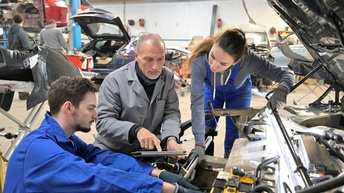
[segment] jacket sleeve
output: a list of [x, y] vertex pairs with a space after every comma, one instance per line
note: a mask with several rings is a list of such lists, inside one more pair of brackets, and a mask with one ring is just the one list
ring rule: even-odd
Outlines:
[[204, 60], [203, 61], [200, 57], [195, 59], [192, 63], [191, 74], [192, 79], [191, 80], [191, 85], [190, 89], [191, 93], [191, 107], [192, 127], [192, 131], [195, 138], [195, 143], [198, 144], [204, 144], [205, 142], [205, 125], [204, 102], [204, 91], [203, 84], [205, 80], [206, 74], [206, 68], [205, 66], [206, 64]]
[[148, 176], [154, 167], [151, 165], [141, 162], [138, 161], [132, 157], [121, 153], [114, 153], [108, 150], [101, 150], [101, 149], [90, 144], [87, 144], [81, 140], [76, 136], [75, 135], [74, 146], [75, 146], [77, 150], [76, 155], [80, 156], [81, 157], [88, 163], [92, 163], [96, 164], [101, 163], [102, 165], [111, 167], [129, 172], [133, 172], [147, 174]]
[[174, 74], [171, 70], [167, 69], [166, 68], [166, 73], [167, 77], [166, 84], [168, 94], [165, 102], [164, 115], [162, 124], [161, 139], [163, 139], [169, 136], [174, 136], [178, 138], [176, 139], [179, 139], [180, 127], [180, 118], [179, 101], [175, 88], [175, 85]]
[[267, 78], [271, 80], [279, 83], [279, 85], [282, 85], [289, 89], [293, 86], [294, 82], [294, 74], [291, 70], [283, 69], [262, 57], [258, 55], [251, 51], [249, 51], [246, 59], [243, 65], [250, 69], [252, 73], [254, 73], [258, 74], [263, 77]]
[[[28, 146], [25, 159], [31, 161], [26, 161], [24, 167], [24, 176], [26, 189], [30, 192], [50, 192], [53, 190], [56, 192], [80, 192], [81, 189], [84, 192], [137, 192], [137, 190], [144, 192], [161, 192], [162, 182], [160, 179], [148, 175], [142, 164], [140, 165], [135, 159], [119, 154], [112, 154], [107, 151], [103, 151], [90, 145], [88, 147], [77, 139], [74, 148], [80, 148], [84, 155], [91, 153], [84, 159], [69, 152], [64, 150], [51, 140], [38, 139]], [[146, 172], [140, 173], [141, 170]]]
[[[97, 107], [98, 119], [96, 123], [96, 128], [99, 135], [106, 139], [109, 143], [113, 143], [115, 141], [117, 146], [129, 145], [129, 131], [131, 127], [135, 124], [134, 122], [121, 120], [121, 116], [123, 109], [121, 107], [127, 104], [122, 104], [121, 93], [119, 92], [127, 92], [127, 87], [124, 91], [120, 89], [120, 84], [124, 82], [118, 82], [116, 78], [110, 73], [103, 81], [99, 91], [98, 98], [98, 105]], [[114, 148], [113, 146], [109, 148]], [[116, 74], [115, 76], [120, 75]], [[132, 105], [132, 102], [129, 103]]]

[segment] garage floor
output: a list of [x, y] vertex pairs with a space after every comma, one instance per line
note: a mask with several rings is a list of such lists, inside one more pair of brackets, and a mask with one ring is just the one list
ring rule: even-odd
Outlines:
[[[18, 94], [16, 93], [9, 113], [21, 121], [23, 121], [28, 113], [26, 110], [26, 105], [25, 101], [20, 101], [18, 98]], [[187, 91], [184, 92], [184, 96], [180, 96], [180, 92], [178, 90], [178, 94], [180, 97], [180, 108], [182, 115], [182, 121], [189, 120], [191, 116], [190, 109], [190, 93]], [[218, 129], [219, 135], [215, 139], [215, 156], [222, 157], [223, 155], [223, 140], [225, 124], [223, 117], [218, 124]], [[18, 130], [17, 124], [12, 121], [6, 117], [2, 114], [0, 114], [0, 128], [4, 127], [6, 130], [2, 133], [10, 132], [14, 133]], [[309, 90], [306, 85], [303, 84], [293, 92], [288, 95], [288, 104], [293, 106], [293, 100], [297, 100], [301, 97], [305, 95]], [[264, 98], [264, 94], [260, 93], [261, 96], [253, 95], [251, 106], [254, 107], [263, 107], [266, 103], [266, 99]], [[188, 151], [192, 149], [194, 142], [193, 137], [191, 133], [191, 129], [188, 129], [184, 136], [188, 140], [183, 142], [183, 145]], [[82, 132], [75, 133], [88, 143], [93, 143], [93, 134], [97, 133], [93, 124], [91, 133], [80, 133]], [[299, 102], [299, 105], [303, 107], [309, 103], [314, 101], [317, 97], [313, 92]], [[48, 109], [46, 105], [46, 108], [41, 112], [36, 121], [31, 128], [34, 129], [38, 127], [44, 117], [44, 112]], [[10, 142], [10, 140], [0, 137], [1, 150], [5, 152]], [[319, 95], [323, 92], [318, 88], [314, 90]], [[327, 97], [324, 101], [328, 102], [329, 98]], [[330, 95], [334, 96], [333, 91]], [[316, 85], [307, 85], [313, 87]]]

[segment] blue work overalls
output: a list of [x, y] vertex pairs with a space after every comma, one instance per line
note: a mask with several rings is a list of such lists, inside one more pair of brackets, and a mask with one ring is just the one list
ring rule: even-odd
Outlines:
[[[235, 78], [240, 66], [240, 63], [238, 63], [231, 69], [232, 71], [230, 77], [225, 85], [221, 86], [216, 86], [215, 97], [214, 95], [215, 101], [213, 98], [214, 86], [210, 85], [211, 73], [209, 64], [207, 64], [207, 75], [206, 79], [204, 83], [204, 103], [205, 111], [209, 110], [207, 102], [208, 100], [212, 102], [214, 109], [220, 108], [233, 109], [245, 108], [249, 108], [252, 96], [252, 84], [250, 76], [248, 76], [245, 82], [239, 88], [235, 88], [233, 84]], [[234, 140], [239, 137], [239, 132], [237, 127], [235, 124], [235, 117], [226, 116], [226, 129], [224, 145], [225, 149], [224, 154], [226, 158], [231, 150]], [[216, 130], [216, 124], [220, 118], [217, 116], [215, 116], [216, 122], [213, 120], [206, 121], [206, 127], [209, 127]], [[224, 103], [226, 105], [224, 108]]]

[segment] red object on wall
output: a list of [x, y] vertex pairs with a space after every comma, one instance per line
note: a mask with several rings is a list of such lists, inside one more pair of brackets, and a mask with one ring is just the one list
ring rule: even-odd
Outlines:
[[217, 24], [218, 29], [219, 28], [222, 27], [222, 20], [220, 19], [218, 19]]
[[144, 27], [145, 21], [144, 19], [139, 19], [139, 25], [142, 27]]

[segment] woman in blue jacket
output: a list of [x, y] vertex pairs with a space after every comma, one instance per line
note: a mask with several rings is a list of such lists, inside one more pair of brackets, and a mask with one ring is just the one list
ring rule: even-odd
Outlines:
[[[201, 149], [205, 141], [205, 127], [215, 128], [217, 124], [215, 120], [205, 122], [204, 113], [209, 108], [207, 104], [208, 99], [212, 103], [214, 108], [223, 108], [230, 109], [249, 108], [252, 96], [251, 89], [252, 85], [250, 77], [252, 73], [268, 78], [280, 84], [274, 92], [269, 101], [266, 107], [276, 110], [282, 109], [286, 102], [286, 98], [290, 88], [294, 83], [294, 73], [288, 70], [284, 70], [248, 49], [244, 32], [239, 29], [229, 29], [220, 33], [214, 37], [210, 37], [206, 39], [197, 46], [193, 52], [188, 63], [191, 70], [191, 100], [192, 122], [192, 128], [195, 139], [196, 146], [194, 150], [198, 153], [202, 153]], [[226, 119], [226, 132], [224, 145], [225, 147], [225, 158], [230, 152], [235, 139], [240, 136], [233, 117], [228, 116]], [[220, 118], [216, 116], [216, 121]]]

